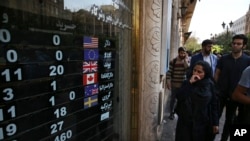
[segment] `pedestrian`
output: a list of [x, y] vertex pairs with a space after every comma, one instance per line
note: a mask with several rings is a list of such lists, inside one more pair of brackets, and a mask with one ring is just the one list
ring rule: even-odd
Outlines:
[[189, 66], [189, 62], [188, 55], [187, 55], [185, 47], [179, 47], [178, 50], [178, 56], [171, 60], [169, 65], [169, 69], [166, 75], [166, 79], [167, 89], [171, 90], [170, 101], [170, 112], [169, 119], [173, 120], [174, 118], [174, 111], [176, 100], [176, 93], [180, 87], [182, 83], [186, 78], [186, 73]]
[[197, 61], [194, 66], [192, 70], [192, 74], [190, 78], [184, 81], [182, 86], [177, 94], [177, 101], [176, 112], [178, 116], [176, 131], [175, 141], [212, 141], [214, 138], [216, 133], [218, 133], [219, 129], [218, 127], [219, 123], [218, 111], [219, 109], [218, 104], [218, 100], [215, 91], [215, 86], [210, 65], [205, 61]]
[[[191, 71], [193, 67], [196, 62], [200, 60], [203, 60], [209, 63], [212, 69], [212, 71], [213, 75], [214, 75], [217, 63], [217, 56], [212, 53], [213, 41], [208, 39], [204, 40], [203, 39], [202, 45], [201, 43], [202, 48], [200, 52], [201, 53], [196, 54], [191, 57], [190, 68]], [[189, 74], [191, 73], [193, 72], [189, 72]]]
[[248, 66], [242, 73], [241, 77], [238, 84], [235, 89], [232, 95], [232, 99], [236, 101], [237, 101], [242, 104], [242, 109], [239, 109], [238, 122], [238, 123], [243, 124], [250, 124], [250, 76], [250, 66]]
[[219, 117], [221, 117], [224, 107], [226, 107], [225, 121], [222, 134], [221, 137], [221, 141], [227, 141], [228, 138], [230, 133], [229, 129], [231, 125], [236, 119], [236, 112], [238, 105], [238, 103], [234, 101], [230, 98], [241, 76], [242, 72], [246, 67], [250, 65], [250, 57], [243, 53], [243, 49], [246, 47], [247, 41], [248, 40], [246, 36], [242, 34], [238, 34], [232, 37], [232, 39], [231, 48], [232, 50], [230, 54], [223, 55], [218, 61], [214, 78], [217, 83], [217, 88], [219, 89], [220, 109]]

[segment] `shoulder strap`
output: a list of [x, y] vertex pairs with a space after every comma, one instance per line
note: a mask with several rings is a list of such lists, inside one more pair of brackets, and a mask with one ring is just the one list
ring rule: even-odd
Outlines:
[[173, 66], [176, 64], [177, 58], [174, 58], [173, 61]]
[[172, 69], [171, 78], [173, 78], [173, 73], [177, 59], [178, 58], [174, 58], [172, 62]]
[[172, 61], [172, 68], [174, 69], [177, 59], [178, 58], [174, 58]]

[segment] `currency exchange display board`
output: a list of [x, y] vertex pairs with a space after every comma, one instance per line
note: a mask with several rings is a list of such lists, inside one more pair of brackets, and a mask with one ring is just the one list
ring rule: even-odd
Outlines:
[[[81, 34], [75, 34], [74, 30], [77, 26], [71, 23], [53, 18], [46, 20], [50, 26], [36, 24], [22, 27], [23, 24], [29, 24], [29, 22], [24, 22], [26, 17], [29, 17], [25, 20], [34, 20], [45, 17], [39, 16], [31, 13], [4, 7], [0, 7], [1, 22], [0, 35], [0, 133], [0, 140], [31, 141], [46, 140], [59, 141], [74, 140], [78, 141], [83, 140], [100, 140], [105, 138], [108, 140], [113, 136], [113, 102], [115, 83], [116, 40], [104, 37]], [[50, 25], [54, 26], [53, 29], [66, 27], [67, 32], [60, 30], [52, 30]], [[56, 24], [51, 24], [50, 21]]]

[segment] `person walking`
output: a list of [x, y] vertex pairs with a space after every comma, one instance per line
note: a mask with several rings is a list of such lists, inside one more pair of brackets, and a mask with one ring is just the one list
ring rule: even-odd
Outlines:
[[248, 66], [242, 73], [241, 77], [232, 95], [232, 99], [242, 104], [242, 110], [240, 107], [239, 111], [238, 118], [238, 123], [243, 124], [250, 124], [250, 76], [250, 66]]
[[176, 128], [176, 132], [175, 141], [212, 141], [214, 138], [216, 133], [218, 133], [219, 129], [218, 127], [219, 123], [218, 111], [219, 109], [218, 104], [218, 100], [215, 91], [215, 86], [210, 65], [205, 61], [197, 61], [194, 65], [191, 77], [183, 82], [183, 84], [180, 89], [176, 96], [177, 100], [176, 112], [178, 117]]
[[[203, 39], [202, 45], [201, 43], [202, 48], [200, 53], [196, 54], [191, 57], [190, 68], [191, 71], [193, 67], [196, 62], [200, 60], [203, 60], [209, 63], [211, 67], [213, 75], [212, 73], [213, 76], [214, 74], [216, 69], [217, 61], [218, 60], [216, 55], [212, 53], [213, 41], [208, 39], [204, 40]], [[189, 75], [191, 73], [193, 73], [189, 71]]]
[[241, 76], [242, 72], [246, 67], [250, 65], [250, 57], [242, 52], [244, 51], [243, 50], [246, 46], [248, 40], [246, 36], [242, 34], [238, 34], [232, 37], [232, 39], [231, 47], [232, 50], [230, 54], [223, 55], [218, 61], [218, 63], [216, 67], [216, 71], [214, 77], [214, 78], [216, 82], [218, 90], [219, 88], [220, 109], [219, 117], [221, 117], [224, 107], [226, 107], [225, 120], [223, 131], [221, 137], [221, 141], [227, 141], [228, 138], [230, 133], [229, 129], [231, 124], [233, 123], [236, 118], [236, 111], [238, 106], [238, 102], [232, 101], [231, 96]]
[[182, 83], [186, 78], [186, 72], [189, 66], [189, 61], [188, 56], [184, 47], [179, 47], [178, 50], [178, 56], [172, 60], [170, 62], [169, 69], [166, 75], [166, 81], [167, 89], [171, 90], [170, 101], [170, 112], [169, 119], [173, 120], [174, 118], [174, 111], [176, 100], [176, 93], [180, 87]]

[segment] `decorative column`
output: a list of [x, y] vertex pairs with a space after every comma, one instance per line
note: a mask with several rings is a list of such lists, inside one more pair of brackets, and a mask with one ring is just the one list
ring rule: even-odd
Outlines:
[[161, 38], [162, 26], [161, 28], [162, 8], [163, 0], [146, 0], [143, 2], [141, 2], [140, 27], [140, 62], [141, 66], [139, 76], [140, 80], [139, 97], [139, 135], [140, 141], [156, 141], [158, 137], [157, 136], [158, 131], [159, 127], [159, 98], [161, 86], [160, 77], [160, 72], [161, 50]]

